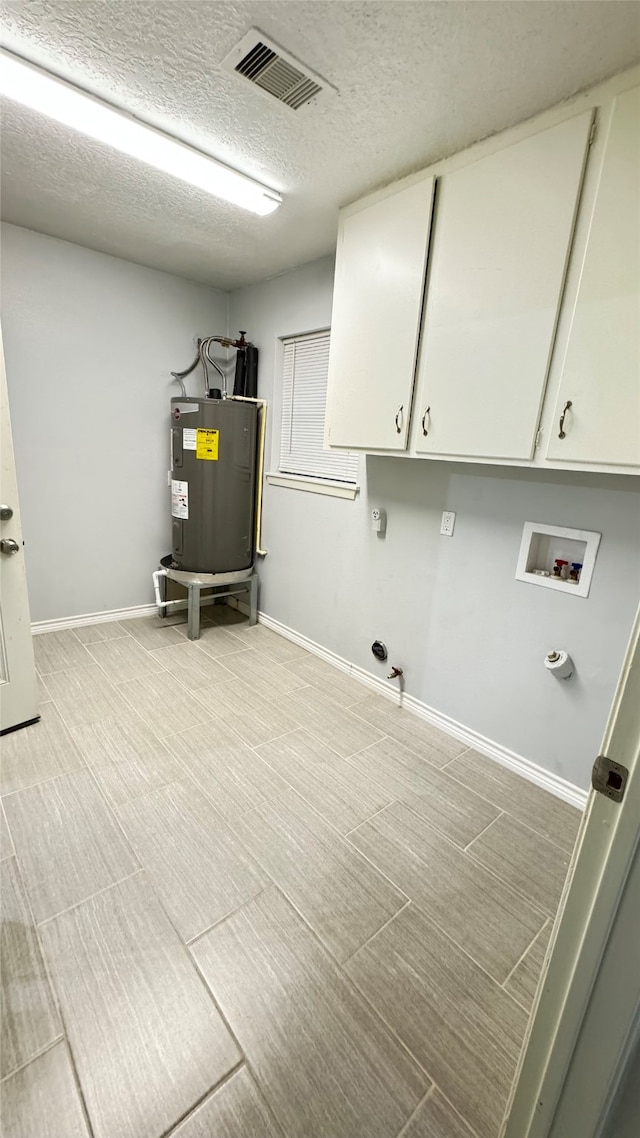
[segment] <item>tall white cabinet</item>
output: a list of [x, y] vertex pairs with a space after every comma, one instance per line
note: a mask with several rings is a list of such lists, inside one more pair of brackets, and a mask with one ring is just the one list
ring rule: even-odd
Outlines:
[[440, 178], [418, 373], [418, 384], [411, 447], [419, 453], [523, 459], [532, 458], [593, 115], [589, 111]]
[[607, 136], [598, 185], [562, 369], [561, 381], [546, 455], [554, 461], [587, 464], [640, 465], [640, 88], [619, 95], [601, 126]]
[[409, 426], [433, 196], [434, 178], [426, 176], [363, 207], [344, 211], [339, 230], [333, 304], [325, 438], [328, 445], [352, 448], [376, 448], [392, 451], [405, 451]]

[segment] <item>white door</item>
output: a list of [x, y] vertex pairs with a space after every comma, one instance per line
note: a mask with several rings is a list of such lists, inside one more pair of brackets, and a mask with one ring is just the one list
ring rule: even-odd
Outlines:
[[433, 178], [424, 178], [340, 218], [331, 331], [325, 439], [327, 446], [405, 451], [407, 441], [420, 326], [434, 182]]
[[3, 348], [0, 335], [0, 627], [0, 734], [37, 719], [38, 704], [22, 535], [20, 520]]
[[593, 116], [591, 110], [509, 146], [439, 179], [438, 186], [412, 433], [412, 449], [415, 453], [527, 460], [533, 455]]
[[[562, 378], [547, 455], [551, 460], [591, 464], [640, 465], [640, 87], [617, 96], [607, 122], [598, 125], [607, 135], [599, 182], [562, 373]], [[564, 410], [563, 430], [558, 425]]]
[[639, 610], [600, 752], [629, 771], [622, 801], [614, 801], [599, 792], [591, 791], [554, 928], [501, 1138], [600, 1138], [617, 1086], [617, 1080], [634, 1039], [640, 1008], [640, 720], [640, 614]]

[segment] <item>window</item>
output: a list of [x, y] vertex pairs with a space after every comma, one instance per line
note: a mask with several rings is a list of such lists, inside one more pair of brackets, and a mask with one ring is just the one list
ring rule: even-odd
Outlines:
[[302, 476], [309, 479], [331, 480], [354, 486], [357, 480], [359, 455], [347, 452], [325, 450], [323, 444], [330, 336], [327, 330], [319, 333], [287, 338], [283, 342], [282, 422], [279, 472], [283, 474]]

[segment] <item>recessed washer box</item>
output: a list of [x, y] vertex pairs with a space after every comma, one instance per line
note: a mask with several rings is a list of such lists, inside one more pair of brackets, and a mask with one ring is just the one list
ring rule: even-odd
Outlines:
[[[573, 596], [588, 597], [601, 534], [593, 531], [586, 531], [533, 522], [525, 522], [515, 578], [519, 580], [557, 590]], [[573, 564], [582, 564], [578, 581], [553, 576], [553, 570], [556, 560], [567, 561], [569, 571]]]

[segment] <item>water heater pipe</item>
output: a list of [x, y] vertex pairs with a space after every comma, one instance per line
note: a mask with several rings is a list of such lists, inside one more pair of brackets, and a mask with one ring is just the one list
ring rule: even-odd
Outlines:
[[167, 569], [161, 569], [156, 571], [152, 575], [156, 605], [159, 608], [164, 608], [179, 604], [185, 603], [179, 599], [165, 600], [161, 600], [160, 592], [159, 579], [162, 577], [168, 577]]
[[212, 342], [216, 342], [226, 347], [245, 347], [244, 334], [241, 334], [241, 339], [237, 341], [232, 340], [227, 337], [217, 336], [211, 336], [197, 339], [197, 355], [192, 364], [182, 372], [171, 372], [173, 379], [179, 383], [184, 398], [187, 398], [184, 379], [191, 374], [200, 363], [203, 371], [204, 387], [204, 397], [209, 398], [209, 383], [207, 362], [213, 366], [221, 377], [223, 389], [226, 395], [226, 377], [223, 371], [209, 353], [209, 349]]
[[263, 557], [267, 555], [267, 551], [261, 548], [262, 508], [264, 460], [265, 448], [267, 401], [260, 399], [235, 395], [230, 398], [235, 401], [252, 402], [261, 408], [260, 419], [258, 454], [256, 512], [256, 530], [255, 534], [256, 548], [256, 555]]

